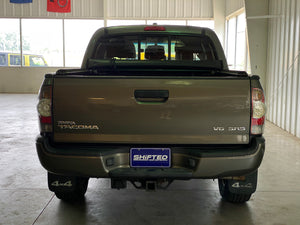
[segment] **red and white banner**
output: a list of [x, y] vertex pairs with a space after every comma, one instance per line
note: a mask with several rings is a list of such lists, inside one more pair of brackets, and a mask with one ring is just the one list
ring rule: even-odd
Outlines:
[[71, 12], [71, 0], [47, 0], [47, 11], [50, 12], [69, 13]]

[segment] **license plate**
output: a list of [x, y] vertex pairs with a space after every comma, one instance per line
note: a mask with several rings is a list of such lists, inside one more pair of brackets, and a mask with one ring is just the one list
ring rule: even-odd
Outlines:
[[167, 168], [171, 166], [171, 150], [168, 148], [131, 148], [130, 151], [130, 163], [131, 167], [152, 167]]

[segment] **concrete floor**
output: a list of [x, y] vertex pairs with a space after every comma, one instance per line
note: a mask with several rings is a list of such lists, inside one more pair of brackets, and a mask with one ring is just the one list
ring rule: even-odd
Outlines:
[[217, 181], [207, 180], [177, 181], [173, 183], [167, 191], [148, 192], [137, 190], [132, 187], [124, 190], [110, 190], [110, 180], [104, 179], [91, 179], [85, 200], [79, 203], [67, 204], [57, 199], [52, 192], [48, 191], [46, 173], [40, 164], [35, 149], [35, 138], [38, 133], [38, 126], [35, 108], [38, 96], [32, 95], [0, 94], [0, 221], [1, 225], [14, 224], [49, 224], [53, 225], [66, 224], [139, 225], [159, 225], [170, 224], [175, 225], [208, 224], [271, 224], [275, 225], [284, 224], [300, 224], [300, 140], [269, 123], [266, 124], [265, 135], [267, 143], [265, 157], [259, 171], [259, 179], [257, 191], [247, 204], [233, 204], [222, 201], [218, 192]]

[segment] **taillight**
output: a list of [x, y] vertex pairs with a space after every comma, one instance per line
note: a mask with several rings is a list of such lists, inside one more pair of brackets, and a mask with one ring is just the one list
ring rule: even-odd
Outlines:
[[144, 31], [165, 31], [166, 30], [164, 26], [160, 26], [155, 25], [151, 26], [146, 26], [144, 29]]
[[251, 126], [251, 134], [256, 135], [260, 135], [263, 133], [264, 127], [266, 110], [264, 94], [262, 89], [258, 88], [252, 88], [252, 107]]
[[39, 97], [39, 101], [37, 107], [40, 123], [40, 132], [43, 133], [48, 132], [52, 132], [52, 85], [48, 85], [44, 83], [46, 83], [45, 81], [40, 90]]

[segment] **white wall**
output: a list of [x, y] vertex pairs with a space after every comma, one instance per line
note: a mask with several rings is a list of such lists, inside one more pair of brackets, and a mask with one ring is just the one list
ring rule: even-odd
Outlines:
[[229, 16], [239, 10], [244, 7], [244, 0], [225, 0], [226, 4], [225, 11], [226, 16]]
[[248, 40], [249, 49], [250, 55], [251, 73], [254, 75], [260, 75], [260, 81], [264, 89], [266, 89], [266, 81], [267, 59], [268, 35], [268, 19], [264, 17], [267, 16], [269, 12], [269, 0], [245, 0], [245, 6], [247, 26]]
[[269, 12], [270, 16], [269, 23], [268, 56], [267, 67], [267, 87], [266, 91], [268, 111], [267, 119], [300, 138], [300, 61], [299, 57], [300, 49], [300, 0], [271, 0], [269, 4]]
[[215, 29], [214, 29], [224, 49], [225, 49], [225, 33], [226, 15], [226, 1], [222, 0], [213, 0], [214, 20]]
[[23, 67], [12, 67], [14, 68], [8, 67], [0, 67], [0, 93], [37, 93], [46, 73], [50, 73], [55, 72], [55, 71], [60, 68], [50, 67], [37, 67], [33, 68]]

